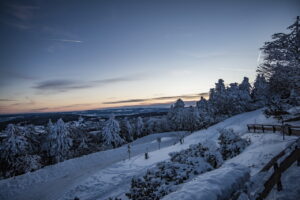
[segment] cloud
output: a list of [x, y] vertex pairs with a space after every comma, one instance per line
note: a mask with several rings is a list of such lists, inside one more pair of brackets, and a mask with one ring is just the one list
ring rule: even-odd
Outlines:
[[101, 85], [111, 84], [114, 83], [125, 82], [129, 81], [138, 80], [138, 77], [130, 76], [125, 77], [124, 75], [124, 77], [120, 77], [112, 78], [104, 79], [92, 81], [94, 83]]
[[131, 75], [133, 76], [128, 76], [112, 78], [96, 80], [84, 82], [76, 80], [59, 79], [42, 81], [37, 83], [32, 87], [40, 92], [44, 93], [47, 92], [66, 92], [72, 90], [84, 89], [89, 88], [100, 86], [104, 86], [109, 84], [113, 84], [123, 82], [127, 82], [137, 80], [138, 80], [142, 77], [139, 75]]
[[185, 99], [191, 99], [200, 98], [200, 96], [208, 96], [208, 93], [201, 93], [199, 94], [186, 95], [174, 96], [167, 96], [151, 98], [137, 99], [133, 99], [121, 100], [117, 101], [103, 102], [103, 104], [113, 104], [130, 103], [141, 103], [145, 102], [150, 101], [168, 100], [173, 101], [180, 98]]
[[87, 84], [78, 82], [73, 80], [46, 80], [48, 81], [43, 81], [36, 84], [33, 88], [42, 91], [48, 91], [61, 92], [65, 92], [71, 90], [78, 89], [89, 88], [93, 86]]
[[62, 39], [51, 39], [51, 40], [60, 42], [73, 43], [83, 43], [83, 41], [77, 40]]
[[0, 99], [0, 102], [10, 102], [15, 101], [17, 100], [11, 99]]

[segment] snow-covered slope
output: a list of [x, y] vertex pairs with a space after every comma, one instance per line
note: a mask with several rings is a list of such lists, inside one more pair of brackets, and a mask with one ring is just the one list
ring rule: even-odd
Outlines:
[[[262, 167], [270, 158], [282, 150], [295, 137], [289, 137], [283, 142], [280, 134], [247, 134], [247, 129], [246, 125], [252, 123], [277, 123], [272, 119], [266, 119], [261, 110], [254, 111], [237, 115], [204, 130], [198, 131], [186, 137], [184, 144], [178, 144], [172, 145], [178, 140], [176, 136], [179, 133], [167, 133], [147, 136], [141, 140], [134, 142], [132, 148], [134, 157], [127, 159], [127, 146], [93, 154], [63, 162], [22, 176], [0, 181], [0, 199], [18, 199], [27, 200], [44, 199], [48, 200], [61, 199], [73, 199], [77, 195], [81, 200], [90, 199], [105, 199], [111, 196], [125, 197], [124, 193], [129, 190], [131, 177], [141, 175], [149, 168], [154, 167], [156, 163], [169, 159], [168, 153], [188, 148], [190, 145], [209, 140], [216, 142], [219, 135], [218, 128], [231, 128], [245, 137], [250, 137], [253, 142], [244, 152], [237, 157], [227, 161], [228, 163], [239, 163], [249, 167], [252, 174]], [[157, 143], [153, 142], [158, 136], [163, 137], [160, 151], [157, 148]], [[150, 158], [145, 161], [144, 153], [148, 147]], [[264, 150], [266, 146], [268, 150]]]
[[242, 165], [234, 164], [230, 163], [215, 170], [200, 175], [189, 182], [185, 184], [177, 191], [170, 194], [163, 198], [163, 200], [172, 200], [176, 199], [185, 200], [215, 200], [226, 199], [230, 198], [231, 194], [241, 187], [242, 187], [244, 182], [248, 180], [250, 176], [249, 174], [250, 170], [246, 167]]

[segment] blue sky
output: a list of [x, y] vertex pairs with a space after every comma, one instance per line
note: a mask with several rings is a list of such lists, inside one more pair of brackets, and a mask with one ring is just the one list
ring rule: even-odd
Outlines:
[[181, 96], [186, 100], [197, 100], [200, 93], [206, 93], [220, 77], [227, 83], [240, 82], [247, 75], [252, 82], [255, 77], [255, 71], [258, 63], [259, 49], [265, 41], [270, 40], [273, 33], [285, 31], [299, 13], [300, 4], [297, 0], [227, 1], [156, 0], [82, 1], [77, 0], [61, 1], [55, 0], [47, 1], [36, 0], [32, 1], [1, 1], [0, 24], [1, 33], [0, 42], [0, 113], [37, 112], [90, 109], [96, 108], [169, 102]]

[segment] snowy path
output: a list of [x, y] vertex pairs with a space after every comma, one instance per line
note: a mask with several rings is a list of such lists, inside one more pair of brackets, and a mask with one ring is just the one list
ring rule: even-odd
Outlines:
[[[0, 181], [0, 200], [43, 200], [41, 199], [50, 200], [55, 200], [61, 197], [68, 191], [79, 183], [102, 169], [103, 169], [128, 157], [127, 152], [127, 145], [122, 146], [122, 147], [105, 151], [95, 153], [78, 158], [72, 159], [52, 166], [48, 166], [35, 172]], [[131, 148], [133, 156], [144, 153], [147, 148], [151, 151], [158, 148], [158, 144], [154, 142], [158, 136], [162, 137], [161, 148], [175, 144], [174, 143], [178, 141], [177, 134], [184, 134], [181, 132], [171, 132], [169, 133], [153, 134], [137, 140], [133, 142]]]

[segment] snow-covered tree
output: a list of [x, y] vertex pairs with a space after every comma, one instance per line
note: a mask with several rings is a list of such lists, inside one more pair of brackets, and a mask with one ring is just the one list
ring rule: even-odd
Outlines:
[[120, 126], [120, 132], [122, 136], [122, 138], [126, 140], [127, 142], [131, 142], [133, 139], [133, 130], [132, 126], [127, 117], [126, 117], [121, 121]]
[[264, 55], [264, 59], [261, 65], [259, 66], [257, 71], [265, 76], [269, 83], [270, 95], [279, 95], [281, 99], [286, 99], [290, 96], [293, 89], [299, 92], [300, 84], [300, 31], [299, 22], [300, 20], [298, 16], [297, 19], [292, 25], [288, 27], [290, 33], [277, 33], [272, 36], [273, 41], [266, 42], [262, 48], [261, 48]]
[[201, 125], [200, 121], [200, 117], [199, 110], [197, 108], [190, 106], [188, 110], [186, 111], [187, 113], [187, 119], [186, 124], [187, 130], [191, 131], [189, 132], [194, 132], [196, 130], [200, 129], [200, 125]]
[[251, 98], [251, 89], [252, 87], [249, 82], [249, 78], [245, 76], [241, 84], [239, 84], [239, 99], [241, 108], [241, 112], [249, 111], [251, 109], [250, 104], [252, 99]]
[[184, 107], [185, 106], [184, 102], [180, 99], [178, 99], [174, 105], [172, 105], [168, 113], [168, 117], [171, 123], [172, 128], [177, 131], [182, 130], [186, 130], [187, 114]]
[[265, 75], [258, 74], [254, 83], [253, 88], [251, 95], [254, 102], [260, 107], [260, 106], [264, 106], [266, 104], [269, 91], [268, 84], [264, 76]]
[[221, 119], [217, 119], [218, 121], [222, 119], [228, 117], [226, 116], [230, 115], [231, 109], [231, 103], [227, 95], [226, 89], [224, 84], [224, 80], [220, 79], [219, 79], [217, 83], [215, 85], [215, 89], [211, 89], [210, 91], [210, 95], [209, 100], [214, 108], [215, 110], [215, 114]]
[[206, 128], [215, 121], [214, 116], [215, 113], [210, 101], [207, 101], [204, 97], [203, 99], [202, 95], [200, 101], [197, 102], [196, 107], [198, 108], [200, 119], [200, 127], [202, 128]]
[[72, 145], [72, 140], [69, 136], [69, 132], [63, 120], [61, 119], [60, 119], [53, 125], [50, 119], [47, 128], [47, 134], [45, 142], [43, 146], [43, 148], [46, 152], [48, 157], [50, 158], [50, 162], [54, 163], [56, 162], [60, 162], [66, 159], [69, 155], [69, 151]]
[[29, 151], [32, 149], [30, 144], [22, 133], [21, 134], [20, 128], [13, 124], [9, 124], [4, 132], [8, 136], [1, 142], [0, 153], [0, 160], [1, 164], [0, 166], [1, 172], [1, 176], [6, 177], [14, 176], [15, 175], [19, 175], [30, 171], [35, 170], [41, 167], [40, 161], [40, 157], [37, 155], [29, 155]]
[[135, 138], [138, 138], [143, 136], [144, 132], [144, 123], [142, 118], [140, 117], [139, 116], [136, 120], [135, 127]]
[[111, 115], [109, 119], [106, 121], [102, 130], [102, 135], [104, 142], [105, 145], [115, 147], [119, 146], [125, 143], [125, 142], [120, 136], [120, 129], [118, 121], [116, 120], [115, 119], [113, 115]]
[[17, 126], [13, 124], [9, 124], [6, 129], [4, 133], [8, 136], [4, 139], [3, 144], [3, 145], [1, 148], [2, 151], [0, 156], [6, 160], [13, 161], [15, 157], [21, 156], [26, 154], [29, 147], [29, 143], [28, 142], [24, 136], [20, 134]]

